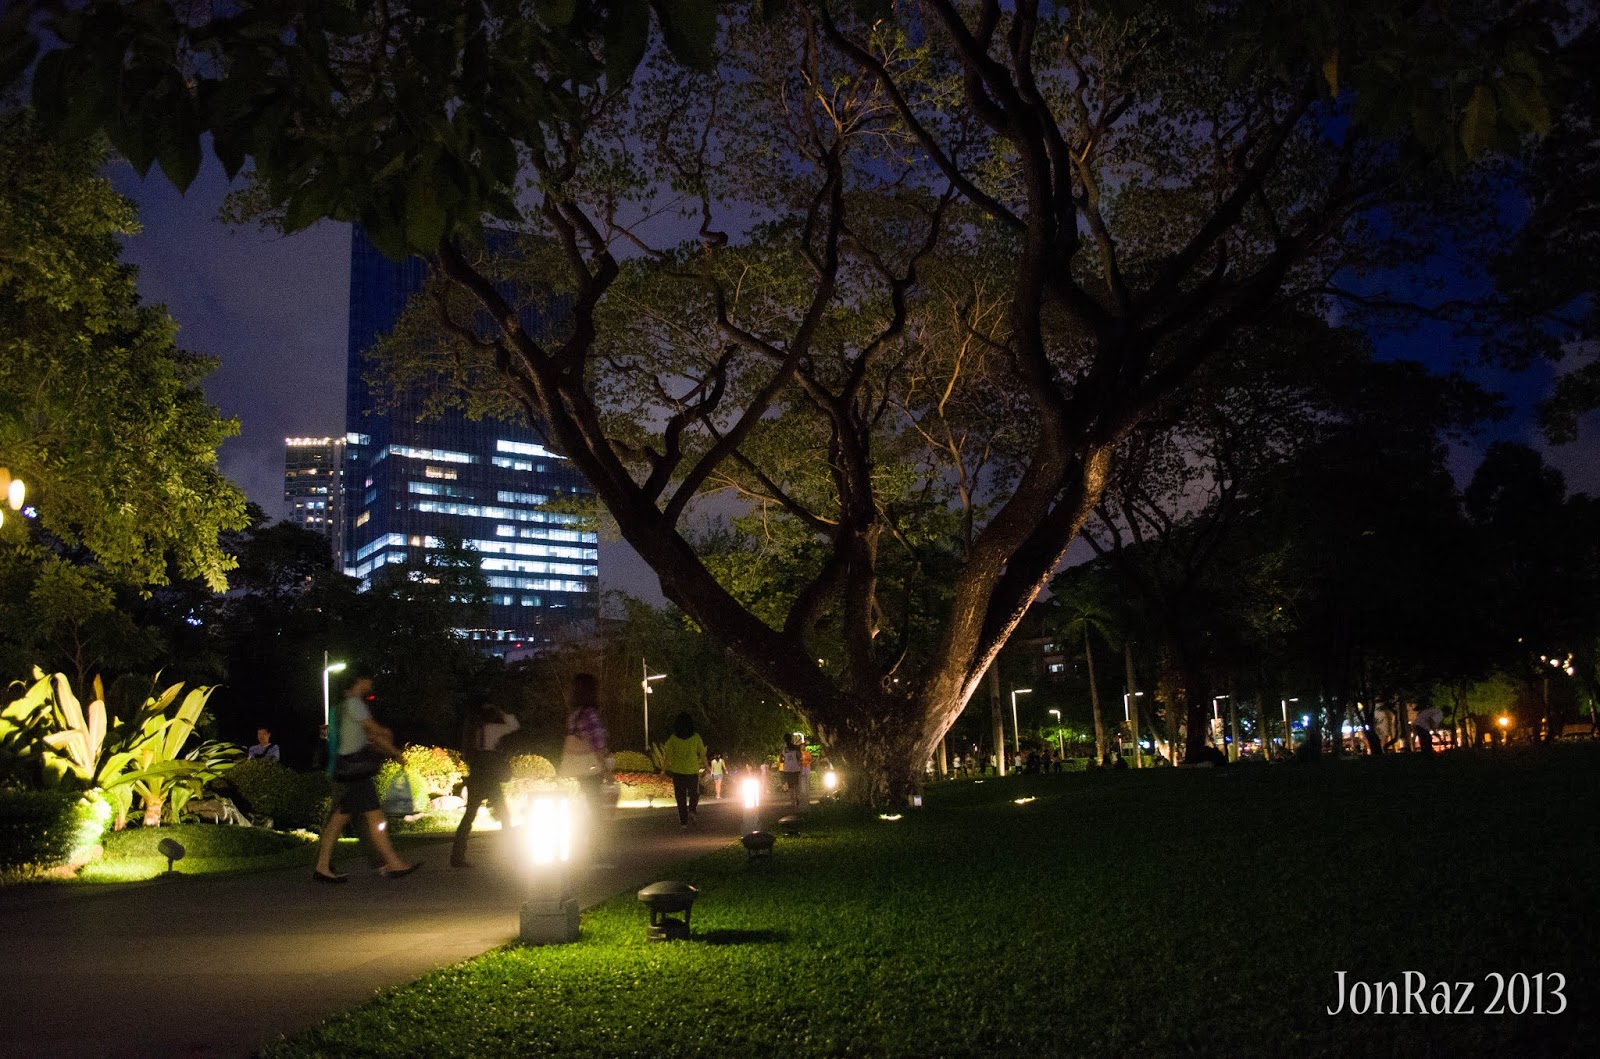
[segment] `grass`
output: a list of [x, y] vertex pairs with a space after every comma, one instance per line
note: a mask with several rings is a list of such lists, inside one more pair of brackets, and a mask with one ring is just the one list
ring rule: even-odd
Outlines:
[[[1032, 777], [947, 784], [929, 791], [925, 808], [891, 824], [863, 814], [813, 812], [806, 835], [781, 841], [771, 862], [748, 862], [736, 847], [692, 864], [677, 875], [701, 887], [692, 943], [647, 944], [642, 909], [629, 893], [585, 915], [581, 943], [540, 949], [509, 947], [419, 980], [269, 1049], [269, 1055], [878, 1056], [1050, 1055], [1131, 1051], [1302, 1054], [1586, 1053], [1596, 1029], [1600, 817], [1595, 782], [1600, 753], [1587, 747], [1503, 755]], [[1328, 1016], [1337, 970], [1371, 982], [1418, 969], [1430, 979], [1474, 980], [1479, 1010], [1487, 1003], [1489, 972], [1562, 972], [1568, 1010], [1559, 1016]]]

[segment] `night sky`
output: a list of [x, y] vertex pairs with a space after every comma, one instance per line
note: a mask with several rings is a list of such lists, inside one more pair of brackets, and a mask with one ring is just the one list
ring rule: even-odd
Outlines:
[[[219, 357], [219, 367], [205, 382], [206, 395], [226, 414], [240, 419], [242, 430], [221, 448], [221, 469], [273, 518], [287, 514], [282, 497], [283, 439], [288, 436], [322, 436], [343, 433], [349, 252], [349, 226], [326, 222], [293, 236], [225, 225], [217, 217], [228, 186], [219, 166], [209, 155], [198, 179], [183, 197], [156, 170], [143, 182], [127, 165], [114, 165], [109, 174], [118, 190], [138, 202], [143, 232], [127, 242], [126, 260], [139, 267], [139, 288], [146, 301], [163, 303], [180, 326], [179, 342], [186, 348]], [[1456, 451], [1452, 466], [1460, 483], [1471, 473], [1483, 445], [1496, 438], [1526, 441], [1545, 449], [1547, 459], [1565, 474], [1570, 490], [1600, 494], [1600, 416], [1590, 414], [1577, 444], [1551, 449], [1537, 442], [1531, 409], [1547, 390], [1554, 370], [1543, 367], [1519, 375], [1481, 368], [1471, 372], [1480, 383], [1508, 394], [1516, 410], [1508, 421], [1490, 426], [1475, 446]], [[602, 585], [660, 601], [656, 579], [626, 544], [601, 541]], [[1444, 368], [1458, 352], [1444, 333], [1423, 331], [1384, 345], [1384, 355], [1414, 357]]]

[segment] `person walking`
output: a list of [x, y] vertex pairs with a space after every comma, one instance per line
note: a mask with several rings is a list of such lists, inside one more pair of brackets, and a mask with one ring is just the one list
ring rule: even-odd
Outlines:
[[671, 777], [681, 827], [688, 828], [691, 820], [697, 821], [700, 772], [707, 767], [707, 752], [702, 737], [697, 733], [692, 716], [685, 710], [675, 718], [671, 735], [665, 745], [663, 755], [666, 770]]
[[371, 678], [357, 673], [347, 684], [344, 695], [330, 717], [328, 771], [333, 783], [331, 810], [320, 835], [317, 859], [312, 875], [314, 881], [333, 884], [347, 883], [348, 875], [333, 871], [332, 856], [345, 825], [357, 817], [365, 824], [366, 836], [378, 861], [380, 874], [388, 878], [400, 878], [422, 867], [421, 861], [409, 865], [397, 855], [386, 832], [386, 822], [373, 781], [384, 758], [400, 759], [391, 731], [375, 722], [366, 704], [372, 688]]
[[799, 744], [800, 736], [788, 735], [785, 740], [780, 759], [780, 770], [785, 788], [788, 792], [791, 804], [798, 808], [800, 795], [799, 786], [802, 759]]
[[509, 827], [510, 819], [504, 798], [503, 785], [509, 777], [507, 756], [499, 747], [503, 738], [521, 727], [518, 719], [487, 702], [469, 709], [464, 720], [461, 743], [468, 770], [462, 793], [465, 803], [463, 815], [455, 834], [450, 861], [451, 868], [469, 868], [473, 866], [466, 860], [466, 847], [480, 804], [487, 801], [493, 814], [503, 827]]
[[606, 813], [611, 807], [604, 802], [605, 784], [611, 773], [607, 744], [607, 731], [600, 714], [597, 678], [592, 673], [582, 672], [573, 676], [569, 689], [566, 727], [558, 776], [577, 781], [584, 812], [591, 821], [585, 836], [589, 846], [586, 856], [598, 864], [605, 836]]
[[727, 775], [727, 766], [722, 754], [711, 757], [710, 768], [714, 790], [714, 797], [720, 801], [722, 797], [722, 791], [724, 780]]

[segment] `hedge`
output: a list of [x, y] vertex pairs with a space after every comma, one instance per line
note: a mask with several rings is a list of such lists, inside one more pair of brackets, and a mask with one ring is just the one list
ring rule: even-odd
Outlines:
[[41, 871], [83, 860], [99, 842], [112, 816], [112, 806], [96, 794], [87, 795], [73, 791], [0, 790], [0, 872]]
[[274, 827], [281, 829], [305, 828], [314, 829], [320, 827], [328, 812], [331, 787], [327, 777], [323, 772], [300, 773], [272, 761], [258, 759], [239, 762], [225, 774], [248, 803], [251, 814], [258, 819], [271, 818]]

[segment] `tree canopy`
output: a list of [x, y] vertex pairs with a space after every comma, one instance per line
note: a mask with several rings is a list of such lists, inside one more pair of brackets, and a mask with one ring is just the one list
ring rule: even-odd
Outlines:
[[[445, 286], [433, 300], [467, 380], [523, 407], [587, 476], [623, 535], [658, 573], [666, 596], [797, 706], [841, 758], [879, 781], [856, 789], [899, 796], [957, 715], [1101, 498], [1128, 437], [1179, 400], [1223, 353], [1261, 346], [1288, 319], [1357, 301], [1349, 276], [1421, 269], [1442, 234], [1476, 231], [1488, 193], [1473, 169], [1550, 124], [1544, 92], [1567, 12], [1561, 5], [1297, 3], [1244, 0], [1195, 8], [1138, 0], [1056, 5], [949, 2], [736, 4], [651, 4], [667, 46], [636, 69], [652, 24], [644, 4], [541, 5], [508, 19], [501, 3], [245, 3], [219, 18], [185, 23], [186, 5], [98, 6], [48, 23], [65, 46], [41, 58], [35, 88], [41, 109], [63, 125], [103, 126], [136, 163], [156, 159], [181, 186], [192, 176], [203, 131], [231, 173], [250, 160], [265, 200], [291, 229], [323, 217], [362, 220], [390, 252], [432, 252]], [[736, 491], [743, 534], [782, 558], [786, 583], [751, 593], [693, 519], [709, 492]], [[545, 336], [521, 328], [520, 300], [562, 298], [564, 326]], [[527, 237], [513, 259], [484, 251], [486, 217]]]

